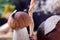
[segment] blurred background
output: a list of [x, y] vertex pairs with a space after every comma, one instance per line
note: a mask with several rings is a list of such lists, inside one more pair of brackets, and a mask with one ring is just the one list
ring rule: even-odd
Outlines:
[[12, 5], [12, 0], [0, 0], [0, 17], [4, 11], [4, 7], [8, 4], [8, 5]]
[[[11, 40], [12, 33], [7, 31], [10, 31], [8, 30], [4, 31], [2, 30], [4, 32], [1, 32], [1, 27], [6, 23], [7, 23], [7, 19], [9, 15], [15, 8], [15, 6], [13, 4], [12, 6], [13, 0], [0, 0], [0, 40]], [[8, 33], [7, 34], [7, 32], [8, 32]]]
[[[28, 13], [28, 10], [29, 10], [29, 5], [30, 5], [30, 2], [31, 0], [0, 0], [0, 40], [11, 40], [12, 32], [8, 27], [7, 29], [4, 29], [7, 23], [7, 20], [8, 20], [10, 13], [12, 13], [16, 9], [17, 11], [23, 11]], [[40, 24], [43, 23], [47, 19], [50, 17], [54, 15], [60, 15], [60, 1], [59, 0], [36, 0], [36, 2], [34, 7], [34, 10], [33, 10], [33, 19], [34, 19], [34, 31], [37, 31], [38, 28]], [[27, 27], [28, 31], [30, 30]], [[2, 32], [1, 32], [1, 29], [2, 29]], [[5, 26], [4, 26], [5, 25]], [[3, 34], [2, 33], [3, 33]], [[1, 34], [2, 34], [2, 35]], [[7, 39], [6, 39], [7, 38]]]
[[6, 20], [8, 14], [14, 10], [15, 6], [13, 5], [12, 4], [13, 1], [11, 0], [0, 0], [0, 26], [7, 22], [7, 18]]

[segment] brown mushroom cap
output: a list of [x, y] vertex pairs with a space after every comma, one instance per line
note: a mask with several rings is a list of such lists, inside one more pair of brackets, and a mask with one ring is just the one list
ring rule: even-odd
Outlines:
[[30, 25], [30, 20], [31, 20], [29, 15], [27, 13], [19, 11], [20, 12], [16, 12], [14, 16], [15, 17], [9, 17], [8, 22], [9, 26], [13, 29], [19, 29], [20, 28], [21, 29], [25, 27], [28, 27], [29, 23]]

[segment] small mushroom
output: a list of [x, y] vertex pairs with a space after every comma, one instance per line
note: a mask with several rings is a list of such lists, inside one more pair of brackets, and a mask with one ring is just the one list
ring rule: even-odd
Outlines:
[[14, 11], [10, 16], [8, 20], [8, 23], [11, 29], [12, 27], [13, 31], [13, 40], [29, 40], [29, 37], [28, 32], [26, 28], [26, 26], [27, 28], [30, 23], [31, 18], [30, 17], [27, 13], [19, 11], [19, 12]]
[[21, 29], [25, 27], [29, 27], [28, 26], [30, 22], [30, 17], [27, 13], [19, 11], [20, 12], [17, 12], [11, 15], [13, 16], [9, 17], [8, 22], [9, 26], [13, 29]]

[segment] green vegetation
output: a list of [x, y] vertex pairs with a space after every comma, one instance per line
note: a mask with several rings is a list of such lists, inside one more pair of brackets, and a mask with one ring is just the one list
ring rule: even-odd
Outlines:
[[2, 14], [4, 10], [4, 6], [7, 4], [11, 4], [12, 2], [12, 0], [0, 0], [0, 16]]

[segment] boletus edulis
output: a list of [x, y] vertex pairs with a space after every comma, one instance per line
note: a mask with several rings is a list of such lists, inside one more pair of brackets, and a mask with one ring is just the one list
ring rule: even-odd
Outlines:
[[50, 17], [40, 25], [37, 31], [37, 40], [60, 40], [60, 15], [54, 15]]
[[13, 39], [11, 40], [29, 40], [29, 37], [28, 32], [26, 28], [26, 26], [27, 28], [30, 23], [30, 19], [31, 20], [29, 15], [27, 13], [19, 11], [18, 12], [14, 11], [9, 17], [8, 22], [10, 28], [13, 29]]
[[30, 23], [30, 17], [27, 13], [19, 11], [20, 12], [17, 12], [10, 17], [9, 16], [8, 22], [9, 26], [13, 29], [21, 29], [25, 27], [29, 27], [28, 26]]

